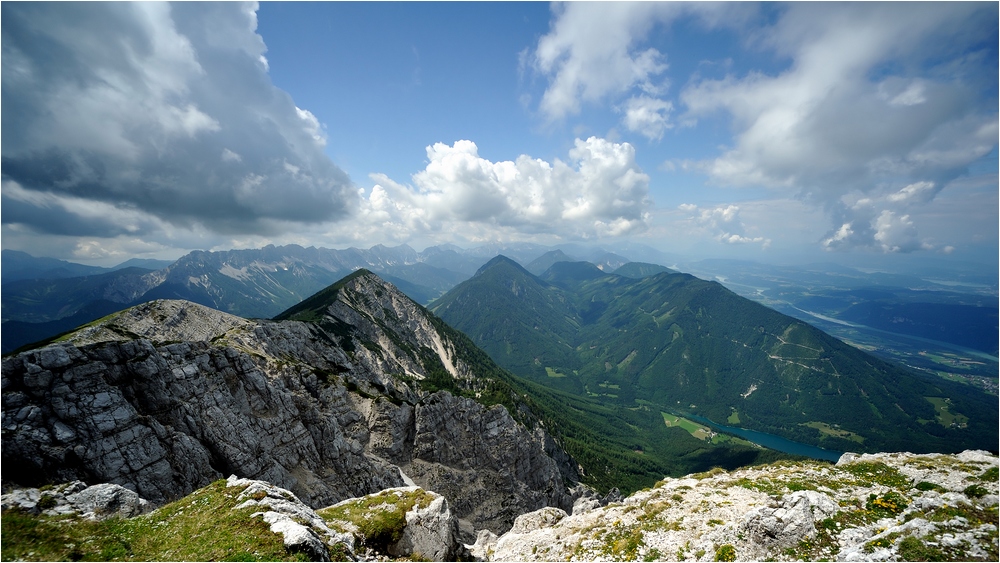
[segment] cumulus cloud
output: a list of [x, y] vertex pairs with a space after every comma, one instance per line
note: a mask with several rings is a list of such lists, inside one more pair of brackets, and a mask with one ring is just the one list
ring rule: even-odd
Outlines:
[[[4, 3], [2, 23], [2, 172], [4, 180], [3, 222], [25, 224], [42, 233], [69, 228], [44, 215], [47, 211], [71, 218], [77, 232], [94, 227], [84, 209], [99, 207], [143, 219], [130, 222], [140, 230], [158, 221], [231, 233], [272, 231], [284, 223], [316, 223], [345, 217], [357, 204], [357, 194], [348, 177], [324, 155], [325, 132], [313, 113], [297, 107], [288, 95], [271, 84], [264, 56], [266, 47], [256, 31], [255, 3]], [[19, 187], [8, 197], [6, 181]]]
[[655, 91], [654, 78], [667, 68], [664, 55], [655, 49], [636, 50], [634, 45], [645, 37], [657, 19], [671, 17], [674, 8], [657, 3], [566, 3], [553, 5], [554, 19], [550, 33], [540, 39], [533, 55], [534, 68], [550, 78], [550, 84], [539, 103], [541, 111], [551, 119], [560, 119], [568, 115], [579, 113], [581, 102], [595, 102], [610, 94], [618, 94], [638, 85]]
[[840, 199], [839, 205], [831, 210], [839, 226], [829, 231], [820, 242], [826, 250], [843, 250], [855, 247], [874, 247], [886, 253], [906, 253], [918, 250], [934, 250], [938, 246], [918, 236], [915, 222], [905, 210], [919, 208], [933, 200], [942, 187], [932, 182], [923, 181], [910, 184], [894, 192], [883, 195], [869, 194], [851, 201], [852, 193]]
[[748, 229], [739, 216], [740, 212], [740, 207], [736, 205], [724, 205], [708, 208], [701, 208], [694, 204], [685, 203], [678, 206], [679, 210], [686, 212], [698, 228], [704, 231], [718, 241], [727, 244], [761, 244], [762, 248], [769, 248], [771, 240], [763, 236], [748, 236], [746, 233]]
[[663, 98], [669, 83], [663, 75], [668, 68], [667, 56], [658, 49], [642, 45], [653, 27], [687, 16], [697, 18], [704, 26], [731, 25], [741, 21], [751, 12], [748, 7], [738, 4], [643, 2], [571, 2], [553, 4], [553, 21], [547, 34], [540, 38], [535, 48], [523, 57], [522, 66], [529, 65], [549, 82], [539, 102], [539, 111], [548, 121], [556, 121], [580, 113], [584, 104], [628, 100], [619, 105], [623, 124], [629, 130], [643, 135], [657, 141], [670, 126], [669, 116], [674, 104]]
[[888, 252], [904, 252], [931, 247], [916, 235], [916, 227], [900, 209], [930, 203], [945, 186], [995, 147], [998, 136], [996, 98], [980, 96], [983, 89], [996, 89], [996, 59], [982, 55], [996, 39], [997, 5], [939, 3], [906, 5], [867, 3], [839, 5], [805, 3], [788, 5], [774, 26], [759, 35], [759, 45], [793, 61], [787, 69], [772, 76], [760, 73], [694, 81], [680, 95], [690, 120], [721, 112], [731, 117], [736, 134], [733, 145], [716, 158], [699, 163], [700, 169], [721, 185], [764, 186], [786, 190], [827, 210], [834, 225], [822, 242], [826, 248], [876, 247]]
[[372, 179], [376, 182], [360, 211], [367, 225], [399, 237], [438, 232], [459, 232], [469, 238], [484, 240], [499, 238], [513, 231], [567, 238], [588, 238], [602, 236], [620, 236], [645, 230], [651, 203], [648, 196], [649, 177], [635, 163], [635, 150], [627, 143], [615, 143], [595, 137], [584, 140], [577, 139], [567, 162], [556, 159], [551, 163], [522, 154], [514, 161], [493, 162], [480, 156], [475, 142], [462, 139], [451, 145], [440, 143], [427, 147], [428, 165], [412, 177], [413, 186], [398, 183], [382, 174], [373, 174]]
[[629, 99], [619, 111], [624, 113], [623, 125], [630, 131], [639, 133], [651, 140], [660, 140], [666, 130], [672, 128], [673, 124], [669, 120], [669, 115], [674, 106], [671, 102], [646, 96], [638, 96]]

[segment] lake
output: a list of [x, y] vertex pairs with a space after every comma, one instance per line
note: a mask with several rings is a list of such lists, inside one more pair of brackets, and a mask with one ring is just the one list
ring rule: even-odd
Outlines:
[[685, 413], [684, 417], [710, 426], [719, 431], [734, 435], [761, 446], [786, 453], [804, 456], [815, 459], [837, 462], [843, 452], [829, 450], [793, 441], [767, 433], [722, 425], [703, 417]]

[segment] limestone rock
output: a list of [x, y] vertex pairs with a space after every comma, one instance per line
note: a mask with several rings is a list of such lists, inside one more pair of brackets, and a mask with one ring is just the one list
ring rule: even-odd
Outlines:
[[451, 510], [477, 528], [505, 532], [518, 514], [549, 505], [569, 510], [575, 497], [567, 492], [566, 480], [574, 480], [573, 463], [540, 427], [530, 431], [500, 406], [488, 407], [446, 392], [426, 393], [417, 383], [427, 375], [420, 354], [431, 354], [457, 379], [474, 388], [478, 377], [423, 309], [374, 275], [364, 274], [341, 288], [320, 322], [246, 320], [185, 301], [157, 300], [116, 314], [69, 336], [65, 341], [3, 359], [2, 368], [3, 482], [29, 486], [77, 480], [118, 484], [159, 506], [232, 473], [284, 487], [312, 506], [322, 506], [404, 484], [403, 476], [450, 499]]
[[227, 478], [227, 487], [243, 487], [236, 499], [244, 501], [235, 508], [258, 507], [262, 510], [253, 514], [259, 516], [269, 525], [272, 532], [282, 534], [285, 548], [292, 552], [302, 552], [314, 561], [330, 561], [330, 547], [342, 544], [351, 554], [354, 549], [353, 537], [349, 534], [333, 532], [316, 512], [302, 502], [289, 491], [259, 480], [241, 479], [234, 475]]
[[67, 501], [74, 506], [86, 517], [92, 517], [101, 519], [113, 516], [127, 518], [146, 513], [152, 509], [148, 501], [139, 497], [137, 493], [119, 485], [108, 483], [104, 483], [91, 486], [83, 490], [65, 497]]
[[749, 512], [738, 526], [739, 531], [744, 533], [754, 542], [765, 547], [791, 547], [796, 545], [802, 540], [815, 534], [815, 523], [836, 513], [840, 507], [829, 496], [815, 491], [796, 491], [765, 507], [761, 507]]
[[473, 545], [466, 546], [471, 556], [477, 561], [487, 561], [491, 560], [495, 551], [496, 545], [499, 538], [496, 534], [489, 530], [480, 530]]
[[731, 472], [669, 479], [620, 501], [561, 517], [548, 508], [520, 517], [512, 529], [498, 538], [483, 532], [469, 551], [478, 559], [494, 561], [613, 560], [735, 560], [739, 561], [790, 560], [887, 561], [904, 560], [998, 560], [997, 479], [998, 457], [986, 452], [966, 452], [957, 455], [892, 453], [849, 457], [834, 465], [816, 461], [744, 468]]
[[466, 557], [467, 549], [459, 540], [458, 520], [453, 514], [446, 499], [439, 494], [413, 486], [387, 489], [364, 497], [346, 500], [318, 511], [321, 516], [335, 528], [352, 534], [373, 556], [414, 557], [435, 561], [448, 561]]
[[557, 508], [547, 507], [519, 516], [515, 521], [510, 532], [516, 534], [524, 534], [536, 530], [553, 526], [567, 516], [566, 512]]
[[58, 515], [76, 514], [94, 520], [100, 520], [112, 517], [128, 518], [149, 512], [152, 508], [149, 502], [141, 497], [135, 492], [119, 485], [107, 483], [87, 487], [82, 481], [75, 481], [42, 490], [33, 488], [16, 489], [2, 496], [2, 508], [6, 510], [16, 508], [35, 514]]
[[444, 497], [437, 495], [426, 508], [415, 507], [405, 514], [406, 523], [401, 539], [388, 550], [390, 554], [399, 557], [419, 557], [432, 561], [455, 561], [463, 548], [458, 537], [458, 521], [452, 514]]

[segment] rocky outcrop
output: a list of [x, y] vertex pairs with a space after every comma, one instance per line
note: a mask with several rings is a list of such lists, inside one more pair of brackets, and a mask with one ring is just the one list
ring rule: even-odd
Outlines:
[[459, 540], [458, 520], [452, 515], [445, 497], [439, 495], [425, 507], [416, 507], [405, 514], [406, 523], [399, 541], [390, 547], [389, 554], [398, 557], [421, 557], [431, 561], [456, 561], [463, 552], [463, 546]]
[[241, 501], [233, 510], [249, 508], [256, 510], [252, 515], [260, 518], [269, 525], [271, 531], [282, 535], [285, 548], [289, 551], [303, 553], [312, 561], [331, 561], [330, 549], [341, 545], [346, 555], [354, 551], [354, 538], [350, 534], [334, 532], [316, 512], [302, 502], [289, 491], [258, 480], [241, 479], [231, 475], [226, 482], [226, 486], [242, 489], [236, 498]]
[[529, 431], [500, 406], [486, 407], [468, 398], [424, 391], [419, 382], [429, 376], [429, 365], [440, 366], [473, 389], [479, 375], [456, 351], [456, 347], [421, 308], [374, 275], [364, 273], [338, 289], [317, 322], [246, 320], [183, 301], [157, 301], [130, 309], [74, 333], [64, 341], [3, 359], [2, 376], [3, 481], [28, 485], [77, 480], [121, 484], [157, 505], [178, 498], [228, 474], [262, 480], [287, 489], [314, 507], [404, 484], [405, 478], [448, 497], [456, 514], [476, 527], [505, 532], [519, 513], [550, 505], [570, 509], [575, 496], [567, 491], [566, 480], [575, 478], [572, 462], [540, 427]]
[[507, 561], [595, 560], [749, 560], [824, 560], [857, 561], [927, 560], [994, 561], [998, 559], [998, 457], [992, 453], [971, 451], [956, 455], [877, 454], [857, 456], [848, 453], [835, 467], [822, 462], [786, 462], [770, 466], [740, 469], [729, 474], [722, 470], [665, 481], [616, 503], [568, 515], [549, 507], [519, 517], [510, 531], [499, 537], [484, 531], [469, 551], [480, 560]]
[[459, 538], [458, 520], [451, 511], [447, 500], [439, 494], [413, 486], [389, 489], [360, 498], [350, 499], [318, 511], [319, 515], [332, 527], [354, 536], [359, 544], [358, 552], [366, 557], [390, 556], [400, 558], [415, 558], [419, 560], [440, 561], [466, 560], [468, 553]]
[[352, 410], [345, 387], [327, 386], [312, 401], [291, 372], [277, 378], [248, 353], [229, 347], [216, 347], [202, 341], [155, 346], [146, 339], [76, 347], [71, 345], [52, 346], [17, 356], [4, 363], [3, 458], [5, 479], [20, 481], [42, 478], [53, 481], [75, 479], [131, 485], [142, 496], [157, 504], [177, 498], [230, 473], [261, 479], [293, 489], [311, 502], [321, 503], [402, 484], [397, 468], [364, 452], [364, 443], [343, 426], [362, 415]]
[[41, 489], [31, 488], [17, 489], [2, 495], [0, 502], [3, 510], [18, 509], [33, 514], [43, 514], [49, 516], [75, 514], [94, 520], [101, 520], [113, 517], [127, 518], [146, 513], [152, 509], [152, 505], [133, 491], [115, 484], [105, 483], [89, 486], [79, 480], [57, 486]]

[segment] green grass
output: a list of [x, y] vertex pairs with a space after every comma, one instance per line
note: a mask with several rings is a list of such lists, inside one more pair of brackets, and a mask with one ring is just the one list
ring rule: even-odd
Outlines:
[[664, 422], [667, 427], [679, 427], [687, 431], [694, 437], [700, 440], [706, 440], [710, 438], [712, 434], [711, 429], [707, 427], [694, 422], [685, 418], [676, 416], [661, 411]]
[[388, 547], [400, 540], [406, 524], [405, 514], [414, 508], [426, 508], [434, 500], [434, 495], [423, 490], [419, 489], [412, 492], [387, 490], [316, 511], [332, 529], [352, 532], [365, 546], [384, 554]]
[[865, 438], [855, 433], [832, 426], [826, 423], [814, 421], [813, 422], [803, 423], [802, 426], [813, 428], [820, 431], [822, 434], [848, 440], [859, 444], [863, 443]]
[[253, 508], [234, 510], [241, 488], [227, 487], [225, 480], [220, 480], [152, 513], [129, 519], [113, 518], [99, 522], [68, 516], [52, 517], [31, 515], [19, 510], [4, 510], [1, 521], [3, 538], [1, 555], [3, 560], [62, 561], [305, 561], [305, 554], [287, 552], [282, 536], [270, 531], [269, 526], [258, 517], [252, 517]]
[[934, 406], [937, 420], [940, 425], [948, 428], [953, 426], [964, 427], [968, 424], [969, 418], [957, 412], [951, 412], [950, 407], [952, 406], [950, 399], [942, 397], [926, 397], [924, 398]]
[[568, 376], [564, 373], [560, 372], [550, 367], [546, 367], [546, 373], [548, 377], [553, 378], [564, 378]]

